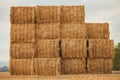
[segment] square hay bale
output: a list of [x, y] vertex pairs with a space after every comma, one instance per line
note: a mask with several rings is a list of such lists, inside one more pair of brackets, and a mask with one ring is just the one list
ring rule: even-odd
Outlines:
[[85, 15], [84, 6], [62, 6], [61, 9], [61, 22], [64, 23], [84, 23], [85, 21]]
[[92, 40], [88, 40], [88, 46], [89, 44], [88, 48], [89, 58], [104, 58], [102, 57], [107, 58], [113, 58], [114, 56], [114, 44], [113, 40], [109, 40], [95, 39], [90, 39]]
[[37, 44], [36, 49], [35, 57], [38, 58], [58, 58], [60, 54], [58, 53], [60, 52], [59, 47], [59, 40], [57, 39], [52, 40], [48, 39], [44, 40], [38, 40], [36, 46]]
[[86, 39], [87, 35], [86, 32], [86, 28], [84, 24], [80, 24], [68, 23], [62, 23], [61, 26], [61, 38], [64, 39]]
[[34, 74], [33, 63], [33, 59], [10, 59], [10, 74], [13, 75], [33, 75]]
[[61, 45], [62, 49], [61, 47], [62, 51], [61, 49], [62, 53], [62, 58], [80, 58], [87, 57], [87, 48], [86, 44], [87, 46], [86, 41], [85, 39], [63, 39]]
[[36, 9], [36, 22], [39, 23], [53, 23], [60, 22], [60, 20], [61, 8], [58, 6], [37, 6]]
[[34, 58], [35, 50], [35, 44], [33, 43], [11, 43], [10, 48], [10, 57], [14, 59], [30, 59]]
[[11, 25], [12, 24], [26, 24], [24, 23], [28, 24], [31, 23], [35, 23], [35, 7], [29, 7], [25, 6], [27, 7], [23, 6], [21, 7], [11, 7], [10, 14]]
[[35, 75], [36, 74], [37, 75], [46, 76], [59, 75], [60, 73], [60, 58], [38, 58], [34, 59]]
[[46, 23], [44, 24], [37, 24], [36, 29], [36, 38], [39, 39], [60, 39], [60, 23]]
[[109, 24], [107, 23], [86, 23], [86, 25], [87, 35], [88, 39], [109, 39], [109, 33], [110, 35], [109, 30]]
[[11, 42], [35, 42], [35, 24], [11, 24], [11, 30], [10, 34], [11, 38]]
[[86, 73], [86, 59], [84, 58], [80, 58], [82, 59], [78, 58], [80, 59], [75, 58], [77, 59], [63, 59], [61, 60], [61, 64], [62, 74], [82, 74]]
[[87, 70], [88, 73], [93, 74], [108, 74], [112, 73], [112, 58], [91, 58], [93, 59], [88, 59]]

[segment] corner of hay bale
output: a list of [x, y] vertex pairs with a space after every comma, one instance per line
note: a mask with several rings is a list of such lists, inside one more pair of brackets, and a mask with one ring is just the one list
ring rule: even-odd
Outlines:
[[10, 59], [10, 74], [13, 75], [33, 75], [34, 74], [33, 63], [33, 59]]

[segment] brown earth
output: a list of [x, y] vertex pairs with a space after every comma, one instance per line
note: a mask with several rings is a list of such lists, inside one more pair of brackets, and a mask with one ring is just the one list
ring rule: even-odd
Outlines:
[[120, 72], [114, 72], [114, 74], [88, 74], [84, 75], [85, 74], [77, 75], [68, 75], [54, 76], [46, 76], [48, 77], [43, 76], [39, 77], [41, 76], [12, 76], [8, 74], [10, 73], [0, 73], [0, 80], [120, 80], [120, 74], [115, 74], [116, 73], [120, 73]]

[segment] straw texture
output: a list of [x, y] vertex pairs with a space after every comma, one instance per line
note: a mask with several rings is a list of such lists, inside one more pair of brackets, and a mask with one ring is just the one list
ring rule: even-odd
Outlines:
[[37, 6], [36, 9], [36, 22], [39, 23], [53, 23], [60, 22], [60, 18], [61, 10], [59, 6]]
[[62, 6], [61, 9], [61, 22], [64, 23], [84, 23], [85, 22], [84, 19], [85, 19], [84, 16], [85, 18], [84, 6]]
[[35, 44], [33, 43], [11, 43], [10, 50], [10, 57], [16, 59], [30, 59], [34, 58], [35, 50]]
[[36, 29], [36, 39], [60, 39], [60, 23], [47, 23], [43, 24], [37, 24]]
[[112, 58], [96, 58], [94, 59], [88, 59], [88, 66], [87, 64], [88, 69], [87, 67], [88, 71], [86, 72], [93, 74], [103, 74], [107, 73], [105, 74], [112, 73]]
[[62, 74], [82, 74], [86, 73], [86, 59], [84, 58], [80, 59], [62, 59], [61, 64]]
[[11, 42], [35, 42], [35, 24], [11, 24], [11, 30], [10, 34], [11, 38]]
[[35, 74], [40, 75], [46, 76], [59, 75], [60, 71], [60, 58], [38, 58], [34, 59], [34, 60]]
[[38, 40], [36, 46], [37, 44], [35, 56], [37, 58], [54, 58], [59, 57], [59, 40], [57, 39], [51, 40], [48, 39], [44, 40]]
[[109, 24], [107, 23], [86, 23], [87, 35], [88, 39], [109, 39]]
[[11, 7], [10, 14], [10, 18], [11, 24], [30, 24], [28, 23], [32, 24], [33, 23], [34, 25], [35, 21], [35, 7], [26, 7], [20, 6], [22, 7], [18, 6], [20, 7]]
[[89, 45], [88, 51], [89, 53], [89, 58], [101, 58], [99, 57], [104, 58], [113, 58], [114, 56], [114, 44], [113, 40], [108, 40], [96, 39], [98, 40], [94, 39], [88, 40], [89, 42], [88, 41]]
[[86, 28], [84, 24], [80, 24], [68, 23], [62, 23], [61, 26], [61, 38], [64, 39], [86, 39], [86, 35], [87, 37], [86, 32]]
[[33, 60], [31, 59], [10, 59], [10, 74], [13, 75], [33, 75], [34, 74], [33, 65]]
[[16, 7], [11, 7], [10, 14], [11, 27], [10, 38], [10, 74], [13, 75], [30, 75], [49, 76], [53, 76], [61, 74], [65, 75], [65, 74], [69, 75], [82, 74], [90, 73], [91, 74], [105, 74], [112, 73], [112, 60], [114, 56], [114, 44], [113, 40], [109, 40], [109, 24], [107, 23], [85, 23], [85, 15], [84, 6], [35, 6], [31, 7], [27, 6], [21, 6]]
[[62, 39], [62, 45], [61, 43], [62, 53], [62, 58], [82, 58], [87, 57], [87, 55], [86, 50], [87, 52], [86, 40], [84, 39]]

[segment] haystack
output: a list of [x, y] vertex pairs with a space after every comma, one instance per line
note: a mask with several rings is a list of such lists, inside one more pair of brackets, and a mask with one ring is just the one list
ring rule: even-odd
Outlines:
[[36, 27], [36, 39], [60, 39], [60, 23], [47, 23], [43, 24], [37, 24]]
[[53, 23], [60, 22], [60, 18], [61, 10], [59, 6], [37, 6], [36, 9], [36, 22], [39, 23]]
[[107, 23], [86, 23], [85, 26], [86, 24], [87, 34], [88, 39], [109, 39], [109, 33], [110, 35], [109, 30], [109, 24]]
[[21, 6], [23, 7], [11, 7], [10, 14], [10, 18], [11, 24], [34, 24], [35, 22], [35, 7], [25, 7]]
[[87, 31], [86, 33], [86, 28], [84, 24], [80, 24], [68, 23], [62, 23], [61, 26], [61, 38], [64, 39], [86, 39], [87, 37], [86, 38], [87, 34], [86, 36]]
[[35, 57], [38, 58], [55, 58], [59, 57], [60, 53], [59, 55], [59, 49], [60, 51], [59, 46], [59, 40], [58, 39], [54, 39], [50, 40], [51, 39], [47, 39], [43, 40], [38, 40], [36, 44], [36, 50]]
[[63, 59], [61, 60], [61, 64], [62, 74], [82, 74], [86, 73], [86, 59], [84, 58], [79, 59], [81, 58], [78, 59], [76, 58], [74, 59]]
[[59, 75], [60, 73], [60, 58], [37, 58], [35, 59], [34, 60], [35, 74], [37, 75], [50, 76], [55, 75]]
[[11, 43], [10, 48], [10, 57], [14, 59], [30, 59], [34, 58], [35, 50], [35, 44], [33, 43]]
[[62, 39], [61, 48], [62, 54], [62, 58], [82, 58], [87, 57], [87, 53], [86, 50], [87, 52], [86, 40], [84, 39]]
[[114, 44], [113, 40], [109, 40], [95, 39], [90, 39], [92, 40], [88, 40], [88, 46], [89, 44], [88, 50], [89, 54], [89, 58], [113, 58], [114, 56]]
[[87, 70], [88, 73], [95, 74], [106, 74], [104, 73], [108, 74], [106, 73], [112, 73], [112, 58], [94, 58], [92, 59], [88, 59]]
[[10, 34], [11, 38], [11, 42], [35, 42], [35, 24], [11, 24], [11, 30]]
[[10, 59], [10, 74], [15, 75], [33, 75], [34, 74], [33, 63], [33, 59]]
[[61, 9], [61, 22], [64, 23], [84, 23], [85, 22], [84, 18], [85, 20], [85, 15], [84, 6], [62, 6]]

